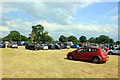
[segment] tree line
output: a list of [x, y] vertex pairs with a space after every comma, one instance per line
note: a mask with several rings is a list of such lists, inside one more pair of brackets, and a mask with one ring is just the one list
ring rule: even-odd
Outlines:
[[[32, 29], [30, 35], [29, 33], [29, 37], [27, 37], [23, 35], [19, 34], [21, 33], [15, 30], [11, 31], [10, 32], [7, 36], [6, 36], [1, 39], [4, 41], [23, 41], [36, 42], [40, 42], [44, 43], [48, 42], [49, 43], [53, 43], [58, 42], [58, 41], [56, 41], [49, 35], [47, 31], [45, 31], [44, 27], [40, 24], [38, 25], [32, 26]], [[102, 43], [115, 43], [120, 44], [120, 41], [118, 41], [114, 42], [114, 40], [108, 36], [104, 35], [100, 35], [99, 37], [93, 38], [95, 37], [91, 37], [88, 39], [87, 40], [86, 36], [80, 36], [78, 40], [75, 36], [71, 35], [67, 37], [63, 35], [62, 35], [59, 37], [59, 42], [64, 42], [72, 41], [74, 44], [79, 43], [99, 43], [97, 44]]]
[[111, 37], [110, 39], [109, 36], [103, 35], [99, 35], [101, 36], [94, 38], [95, 37], [91, 37], [87, 40], [88, 39], [84, 36], [80, 36], [78, 40], [75, 36], [72, 35], [68, 37], [67, 37], [63, 35], [62, 34], [59, 38], [59, 41], [64, 42], [71, 41], [75, 44], [76, 43], [81, 43], [79, 42], [84, 43], [114, 43], [114, 41]]

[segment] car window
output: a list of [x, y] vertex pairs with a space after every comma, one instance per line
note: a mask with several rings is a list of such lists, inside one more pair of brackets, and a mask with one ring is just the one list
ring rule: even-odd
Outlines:
[[107, 52], [103, 49], [101, 49], [102, 52]]
[[119, 48], [114, 49], [116, 50], [120, 50], [120, 46]]
[[97, 50], [93, 48], [92, 47], [91, 52], [96, 52]]
[[82, 48], [77, 51], [79, 52], [89, 52], [89, 48]]
[[84, 52], [84, 48], [82, 48], [77, 51], [79, 52]]

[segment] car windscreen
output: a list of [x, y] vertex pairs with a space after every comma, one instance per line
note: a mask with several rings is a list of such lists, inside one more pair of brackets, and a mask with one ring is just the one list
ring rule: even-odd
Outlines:
[[102, 52], [107, 52], [103, 49], [101, 49]]

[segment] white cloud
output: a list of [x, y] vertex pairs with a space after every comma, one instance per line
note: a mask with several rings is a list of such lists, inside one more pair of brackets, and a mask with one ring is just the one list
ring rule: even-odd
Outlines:
[[0, 26], [0, 31], [6, 31], [4, 32], [8, 31], [6, 32], [10, 31], [10, 29], [4, 26]]
[[20, 19], [15, 19], [13, 20], [9, 19], [11, 20], [7, 19], [9, 20], [5, 21], [3, 26], [7, 26], [6, 27], [2, 27], [1, 31], [2, 30], [7, 31], [16, 30], [20, 32], [22, 34], [28, 36], [28, 35], [31, 31], [31, 27], [34, 25], [40, 24], [44, 26], [45, 30], [49, 32], [50, 36], [51, 36], [55, 39], [58, 39], [60, 35], [70, 36], [72, 34], [76, 36], [78, 38], [81, 36], [79, 35], [84, 35], [88, 37], [97, 36], [102, 35], [100, 34], [104, 34], [112, 37], [117, 38], [118, 30], [118, 26], [114, 24], [108, 24], [100, 25], [99, 23], [93, 24], [95, 23], [91, 24], [93, 23], [89, 24], [78, 23], [68, 24], [61, 24], [53, 22], [49, 22], [45, 20], [41, 20], [32, 22], [27, 21], [23, 21]]
[[68, 2], [69, 3], [63, 2], [53, 2], [49, 3], [49, 2], [44, 3], [40, 2], [41, 3], [37, 2], [28, 2], [30, 3], [26, 2], [28, 3], [23, 2], [19, 3], [13, 2], [15, 3], [3, 3], [2, 8], [3, 8], [3, 12], [2, 12], [3, 14], [8, 13], [15, 11], [22, 12], [22, 13], [26, 13], [26, 14], [41, 20], [43, 19], [47, 19], [47, 20], [62, 24], [70, 24], [71, 22], [74, 18], [73, 18], [76, 13], [78, 8], [81, 9], [86, 7], [91, 4], [93, 3], [91, 2], [80, 2], [76, 3]]

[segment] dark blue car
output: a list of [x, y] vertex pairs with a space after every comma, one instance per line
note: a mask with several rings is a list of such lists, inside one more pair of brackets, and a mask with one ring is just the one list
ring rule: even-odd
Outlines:
[[81, 47], [77, 44], [75, 44], [70, 47], [72, 48], [77, 48]]

